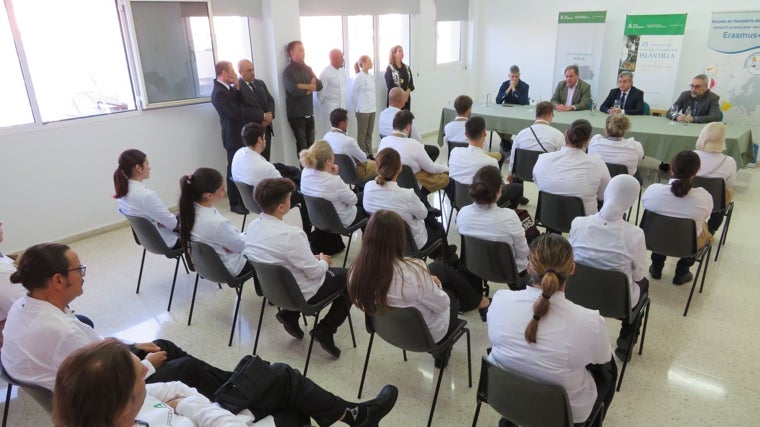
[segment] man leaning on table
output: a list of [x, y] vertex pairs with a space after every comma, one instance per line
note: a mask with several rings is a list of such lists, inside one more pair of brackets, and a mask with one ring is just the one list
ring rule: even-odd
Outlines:
[[[633, 74], [629, 71], [623, 71], [618, 75], [617, 82], [617, 88], [611, 90], [604, 102], [600, 105], [599, 110], [604, 113], [613, 114], [621, 113], [627, 115], [640, 115], [644, 114], [644, 92], [633, 86]], [[620, 107], [615, 107], [615, 101], [618, 101]]]
[[674, 118], [671, 110], [667, 114], [667, 118], [673, 120], [686, 123], [704, 123], [717, 122], [721, 120], [721, 114], [718, 95], [709, 90], [708, 85], [709, 80], [707, 76], [703, 74], [699, 74], [692, 79], [689, 90], [682, 92], [673, 105], [678, 111]]
[[564, 71], [565, 79], [558, 84], [550, 101], [557, 111], [565, 111], [588, 110], [591, 106], [591, 86], [586, 82], [580, 79], [578, 66], [575, 64], [566, 66]]

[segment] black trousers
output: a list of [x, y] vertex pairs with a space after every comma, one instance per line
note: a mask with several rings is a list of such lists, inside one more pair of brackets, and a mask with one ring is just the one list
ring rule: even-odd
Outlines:
[[226, 173], [227, 185], [227, 191], [230, 207], [244, 207], [243, 202], [236, 185], [233, 181], [232, 176], [231, 169], [231, 165], [234, 155], [240, 147], [229, 149], [225, 147], [227, 154], [227, 159], [228, 161]]
[[709, 230], [711, 234], [716, 234], [715, 233], [721, 225], [723, 221], [724, 217], [724, 212], [717, 212], [711, 214], [707, 222], [708, 226], [708, 230]]
[[430, 157], [432, 161], [436, 161], [440, 154], [440, 149], [436, 146], [428, 144], [423, 144], [424, 149], [429, 157]]
[[[625, 351], [628, 351], [628, 343], [632, 334], [638, 334], [641, 326], [641, 322], [629, 323], [634, 319], [630, 319], [628, 315], [626, 318], [622, 319], [620, 332], [617, 341], [617, 346]], [[648, 293], [649, 286], [649, 282], [647, 278], [644, 278], [637, 283], [640, 289], [640, 296], [642, 296], [646, 293]], [[635, 344], [636, 339], [634, 339]]]
[[[680, 258], [676, 266], [675, 275], [678, 276], [688, 273], [690, 267], [695, 263], [695, 259], [690, 257]], [[655, 269], [662, 270], [667, 256], [659, 254], [653, 253], [651, 255], [652, 266], [653, 265]]]
[[[315, 295], [307, 301], [311, 304], [315, 303], [338, 291], [343, 291], [342, 295], [332, 302], [328, 311], [315, 328], [323, 328], [333, 334], [336, 332], [338, 327], [344, 323], [349, 313], [350, 301], [346, 292], [347, 270], [342, 268], [330, 268], [326, 274], [324, 282]], [[281, 310], [282, 316], [288, 320], [297, 322], [300, 315], [298, 311]]]
[[431, 274], [437, 276], [440, 280], [443, 288], [447, 293], [455, 295], [458, 304], [457, 311], [468, 311], [477, 308], [482, 299], [482, 294], [477, 290], [462, 276], [453, 268], [441, 262], [437, 261], [428, 265]]
[[270, 160], [271, 148], [272, 135], [272, 131], [268, 128], [265, 132], [265, 137], [266, 145], [262, 153], [261, 153], [264, 158], [268, 161]]
[[310, 147], [314, 143], [315, 135], [315, 123], [313, 115], [308, 117], [288, 117], [288, 121], [290, 125], [296, 140], [297, 150], [297, 155], [301, 151]]

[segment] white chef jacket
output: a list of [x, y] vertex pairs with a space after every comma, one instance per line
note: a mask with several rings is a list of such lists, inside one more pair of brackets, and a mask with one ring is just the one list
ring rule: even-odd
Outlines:
[[456, 223], [459, 234], [479, 238], [484, 240], [508, 243], [512, 248], [515, 262], [519, 272], [526, 270], [529, 250], [523, 226], [515, 211], [511, 209], [498, 207], [495, 203], [484, 205], [474, 203], [462, 208], [457, 215]]
[[444, 140], [446, 141], [466, 143], [468, 142], [465, 132], [465, 124], [468, 118], [462, 117], [456, 117], [454, 121], [447, 123], [444, 128]]
[[430, 158], [424, 148], [423, 144], [413, 139], [395, 135], [388, 135], [382, 139], [378, 147], [378, 153], [385, 148], [391, 148], [397, 151], [401, 158], [401, 163], [410, 167], [415, 174], [421, 170], [433, 174], [443, 173], [448, 171], [448, 166], [436, 163]]
[[722, 153], [715, 153], [698, 150], [694, 151], [699, 155], [701, 163], [697, 176], [710, 177], [716, 177], [724, 179], [727, 188], [732, 188], [735, 182], [737, 175], [737, 167], [735, 159]]
[[281, 175], [274, 165], [268, 161], [259, 153], [247, 147], [242, 147], [234, 154], [231, 166], [232, 180], [245, 183], [254, 187], [262, 180], [272, 178], [280, 178]]
[[[552, 126], [546, 121], [541, 120], [535, 122], [531, 127], [538, 137], [547, 152], [559, 151], [565, 144], [564, 134], [560, 131]], [[544, 152], [529, 127], [522, 130], [513, 138], [513, 144], [510, 157], [509, 171], [513, 171], [513, 166], [515, 155], [515, 150], [519, 148], [532, 151]]]
[[411, 258], [407, 258], [403, 260], [395, 262], [393, 278], [387, 296], [388, 305], [399, 308], [412, 307], [419, 310], [429, 329], [433, 340], [437, 342], [444, 338], [449, 327], [450, 317], [450, 301], [448, 295], [433, 282], [430, 272], [422, 260]]
[[462, 184], [471, 185], [474, 176], [482, 167], [489, 166], [498, 167], [498, 163], [496, 159], [488, 155], [479, 147], [472, 145], [465, 147], [456, 147], [451, 151], [449, 159], [449, 177]]
[[119, 206], [119, 210], [124, 214], [148, 219], [156, 228], [167, 246], [171, 248], [175, 245], [178, 239], [178, 235], [173, 231], [177, 226], [177, 217], [169, 211], [156, 193], [148, 188], [143, 182], [135, 180], [129, 179], [128, 184], [128, 194], [116, 200]]
[[[393, 106], [389, 106], [380, 113], [378, 120], [378, 128], [380, 136], [388, 136], [394, 131], [393, 126], [393, 121], [396, 114], [401, 110]], [[414, 139], [422, 143], [423, 140], [421, 135], [413, 123], [410, 134], [410, 138]]]
[[574, 196], [582, 199], [586, 216], [597, 212], [597, 200], [603, 200], [605, 189], [610, 179], [609, 172], [604, 162], [597, 156], [587, 155], [583, 150], [572, 147], [564, 146], [558, 152], [540, 154], [533, 170], [534, 180], [539, 190], [557, 195]]
[[362, 164], [367, 162], [366, 153], [360, 149], [356, 140], [339, 129], [333, 128], [325, 134], [323, 139], [328, 142], [335, 154], [344, 154], [354, 159], [354, 161]]
[[598, 155], [606, 163], [613, 163], [625, 165], [630, 176], [636, 173], [639, 160], [644, 159], [644, 151], [641, 143], [632, 138], [623, 138], [619, 140], [612, 140], [598, 134], [591, 138], [588, 148], [588, 155]]
[[662, 184], [656, 183], [649, 186], [644, 192], [642, 196], [642, 204], [644, 209], [667, 216], [692, 219], [696, 225], [696, 235], [699, 236], [702, 231], [703, 224], [708, 220], [713, 208], [713, 200], [710, 194], [703, 188], [692, 188], [685, 196], [680, 198], [675, 196], [671, 191], [670, 185], [677, 179], [670, 179], [668, 184]]
[[9, 311], [14, 302], [27, 294], [27, 290], [20, 284], [11, 283], [10, 277], [16, 270], [12, 259], [0, 253], [0, 321], [4, 321], [7, 317]]
[[191, 232], [191, 241], [195, 241], [205, 243], [212, 247], [217, 253], [231, 274], [237, 276], [243, 269], [247, 260], [243, 257], [244, 241], [244, 235], [235, 228], [228, 219], [223, 216], [213, 207], [206, 207], [194, 202], [195, 212], [195, 221], [194, 226]]
[[338, 176], [325, 171], [320, 171], [314, 168], [305, 168], [302, 172], [300, 189], [302, 194], [306, 196], [319, 197], [330, 201], [334, 206], [343, 225], [347, 227], [353, 223], [357, 214], [357, 209], [356, 204], [358, 200], [357, 196], [343, 180]]
[[384, 209], [390, 210], [396, 212], [409, 226], [415, 242], [418, 248], [423, 248], [427, 242], [428, 236], [424, 221], [428, 213], [427, 209], [412, 189], [400, 188], [396, 181], [387, 181], [382, 187], [373, 180], [366, 183], [364, 189], [363, 202], [364, 210], [369, 213], [373, 213], [379, 210]]
[[360, 113], [372, 113], [376, 112], [376, 97], [374, 76], [372, 74], [366, 73], [360, 71], [354, 79], [352, 90], [352, 102], [354, 111]]

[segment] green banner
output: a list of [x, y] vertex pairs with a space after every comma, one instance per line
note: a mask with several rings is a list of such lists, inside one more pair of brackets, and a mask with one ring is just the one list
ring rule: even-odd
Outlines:
[[601, 23], [605, 23], [606, 19], [606, 11], [584, 11], [582, 12], [560, 12], [558, 18], [558, 23], [565, 24]]
[[672, 14], [668, 15], [627, 15], [624, 34], [627, 35], [683, 35], [685, 28], [687, 18], [687, 14]]

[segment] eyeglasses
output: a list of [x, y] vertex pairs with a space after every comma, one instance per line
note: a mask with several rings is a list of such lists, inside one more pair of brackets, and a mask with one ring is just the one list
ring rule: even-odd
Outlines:
[[697, 89], [705, 86], [703, 85], [696, 85], [690, 84], [689, 87], [691, 89]]
[[69, 272], [79, 270], [80, 273], [82, 277], [85, 277], [86, 273], [86, 270], [87, 266], [83, 264], [79, 266], [71, 269], [68, 269], [67, 272]]
[[149, 423], [148, 423], [144, 421], [139, 420], [135, 420], [134, 423], [137, 426], [149, 427]]

